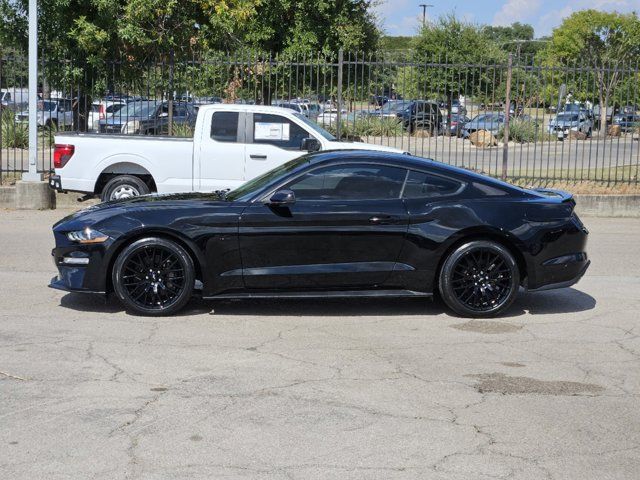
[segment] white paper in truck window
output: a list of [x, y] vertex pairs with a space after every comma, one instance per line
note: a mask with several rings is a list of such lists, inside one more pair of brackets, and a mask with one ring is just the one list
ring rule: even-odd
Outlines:
[[254, 140], [270, 140], [289, 141], [290, 137], [290, 123], [256, 122], [254, 126]]

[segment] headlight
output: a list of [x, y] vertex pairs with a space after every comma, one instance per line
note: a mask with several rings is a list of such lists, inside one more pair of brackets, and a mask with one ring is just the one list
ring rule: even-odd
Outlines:
[[125, 123], [123, 127], [122, 132], [124, 134], [133, 134], [137, 132], [139, 130], [140, 126], [140, 122], [137, 120], [133, 120]]
[[67, 238], [71, 241], [84, 244], [97, 243], [101, 243], [106, 241], [110, 237], [96, 230], [91, 229], [90, 227], [86, 227], [84, 230], [74, 231], [67, 233]]

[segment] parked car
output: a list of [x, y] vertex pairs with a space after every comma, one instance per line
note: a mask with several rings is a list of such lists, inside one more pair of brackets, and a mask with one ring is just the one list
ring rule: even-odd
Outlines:
[[613, 119], [613, 125], [620, 125], [622, 132], [630, 132], [637, 131], [640, 126], [640, 115], [634, 114], [616, 114]]
[[412, 101], [407, 104], [403, 110], [399, 111], [397, 115], [403, 123], [403, 127], [409, 132], [413, 132], [417, 129], [423, 130], [427, 130], [432, 134], [436, 135], [443, 132], [444, 118], [437, 103], [425, 101]]
[[[99, 121], [99, 133], [107, 133], [133, 135], [137, 134], [148, 135], [164, 134], [168, 133], [169, 117], [169, 101], [142, 101], [128, 103], [110, 117]], [[173, 105], [173, 125], [195, 125], [196, 113], [192, 104], [175, 101]]]
[[370, 111], [367, 114], [372, 117], [387, 118], [395, 118], [400, 120], [402, 116], [404, 111], [408, 108], [410, 108], [414, 101], [406, 100], [388, 100], [382, 107], [376, 110]]
[[19, 111], [25, 109], [28, 103], [29, 96], [27, 89], [19, 88], [2, 88], [0, 91], [0, 110], [6, 108], [10, 109], [14, 111]]
[[531, 291], [567, 287], [580, 280], [590, 264], [585, 251], [588, 233], [574, 211], [575, 201], [566, 192], [523, 189], [470, 171], [407, 155], [357, 150], [313, 153], [284, 164], [228, 192], [149, 196], [101, 204], [69, 216], [52, 226], [56, 245], [52, 253], [59, 274], [51, 280], [50, 287], [67, 291], [107, 294], [113, 291], [128, 310], [141, 315], [171, 315], [180, 311], [192, 297], [196, 284], [203, 299], [378, 297], [428, 298], [437, 293], [451, 310], [465, 317], [487, 317], [501, 314], [511, 306], [521, 287]]
[[[60, 129], [63, 130], [73, 128], [73, 121], [72, 100], [68, 99], [57, 99], [53, 98], [46, 100], [39, 100], [37, 103], [37, 123], [38, 127], [50, 128], [56, 130]], [[15, 122], [26, 123], [29, 119], [29, 114], [28, 109], [15, 114]]]
[[463, 130], [466, 123], [470, 121], [468, 117], [462, 114], [451, 114], [451, 122], [449, 125], [447, 116], [443, 116], [443, 124], [442, 129], [443, 133], [450, 136], [461, 137], [463, 133]]
[[[324, 109], [322, 113], [317, 116], [316, 121], [319, 125], [326, 126], [335, 126], [337, 122], [338, 112], [337, 108], [331, 107], [333, 108]], [[341, 112], [342, 118], [345, 119], [348, 114], [347, 109], [342, 109]]]
[[471, 120], [465, 123], [462, 132], [462, 136], [467, 139], [471, 133], [481, 130], [487, 131], [496, 136], [503, 125], [505, 117], [503, 112], [490, 112], [488, 113], [483, 113], [478, 115]]
[[[59, 191], [76, 191], [99, 196], [106, 201], [155, 192], [166, 193], [215, 190], [236, 187], [243, 183], [309, 151], [345, 149], [365, 149], [401, 152], [397, 149], [362, 143], [339, 142], [314, 122], [293, 111], [276, 107], [256, 105], [223, 105], [203, 105], [198, 112], [193, 138], [71, 134], [55, 135], [54, 160], [55, 172], [50, 177], [50, 186]], [[134, 129], [139, 129], [140, 120], [127, 120], [138, 123]]]
[[99, 121], [108, 118], [127, 104], [122, 101], [117, 101], [103, 100], [101, 101], [96, 101], [92, 103], [91, 110], [89, 114], [89, 127], [91, 131], [98, 131], [99, 127]]
[[548, 133], [557, 135], [559, 138], [563, 138], [568, 135], [572, 131], [584, 133], [588, 137], [592, 136], [593, 122], [586, 115], [585, 113], [573, 112], [565, 112], [559, 114], [553, 119], [550, 121], [547, 129]]

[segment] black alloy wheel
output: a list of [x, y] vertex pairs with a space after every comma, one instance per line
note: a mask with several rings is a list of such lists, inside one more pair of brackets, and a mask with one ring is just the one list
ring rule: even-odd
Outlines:
[[503, 245], [489, 241], [472, 241], [461, 246], [452, 252], [443, 264], [439, 281], [440, 291], [443, 299], [450, 308], [460, 315], [472, 317], [482, 317], [495, 316], [507, 309], [513, 302], [517, 294], [520, 281], [518, 266], [512, 254]]
[[151, 237], [139, 240], [126, 247], [120, 254], [115, 262], [112, 277], [115, 292], [120, 299], [130, 310], [143, 315], [171, 315], [184, 307], [191, 297], [195, 282], [193, 261], [187, 252], [175, 242], [161, 238]]

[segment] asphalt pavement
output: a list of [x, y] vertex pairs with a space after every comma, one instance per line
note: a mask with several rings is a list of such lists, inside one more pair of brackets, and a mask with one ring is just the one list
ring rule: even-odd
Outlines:
[[450, 315], [440, 303], [423, 300], [381, 300], [192, 302], [182, 316], [157, 319], [131, 316], [117, 302], [47, 289], [47, 283], [56, 272], [49, 253], [54, 243], [49, 226], [65, 212], [0, 211], [0, 477], [4, 479], [442, 479], [463, 480], [514, 479], [640, 479], [640, 220], [584, 218], [591, 232], [588, 249], [593, 264], [584, 279], [574, 288], [522, 295], [504, 317], [490, 320], [467, 320]]

